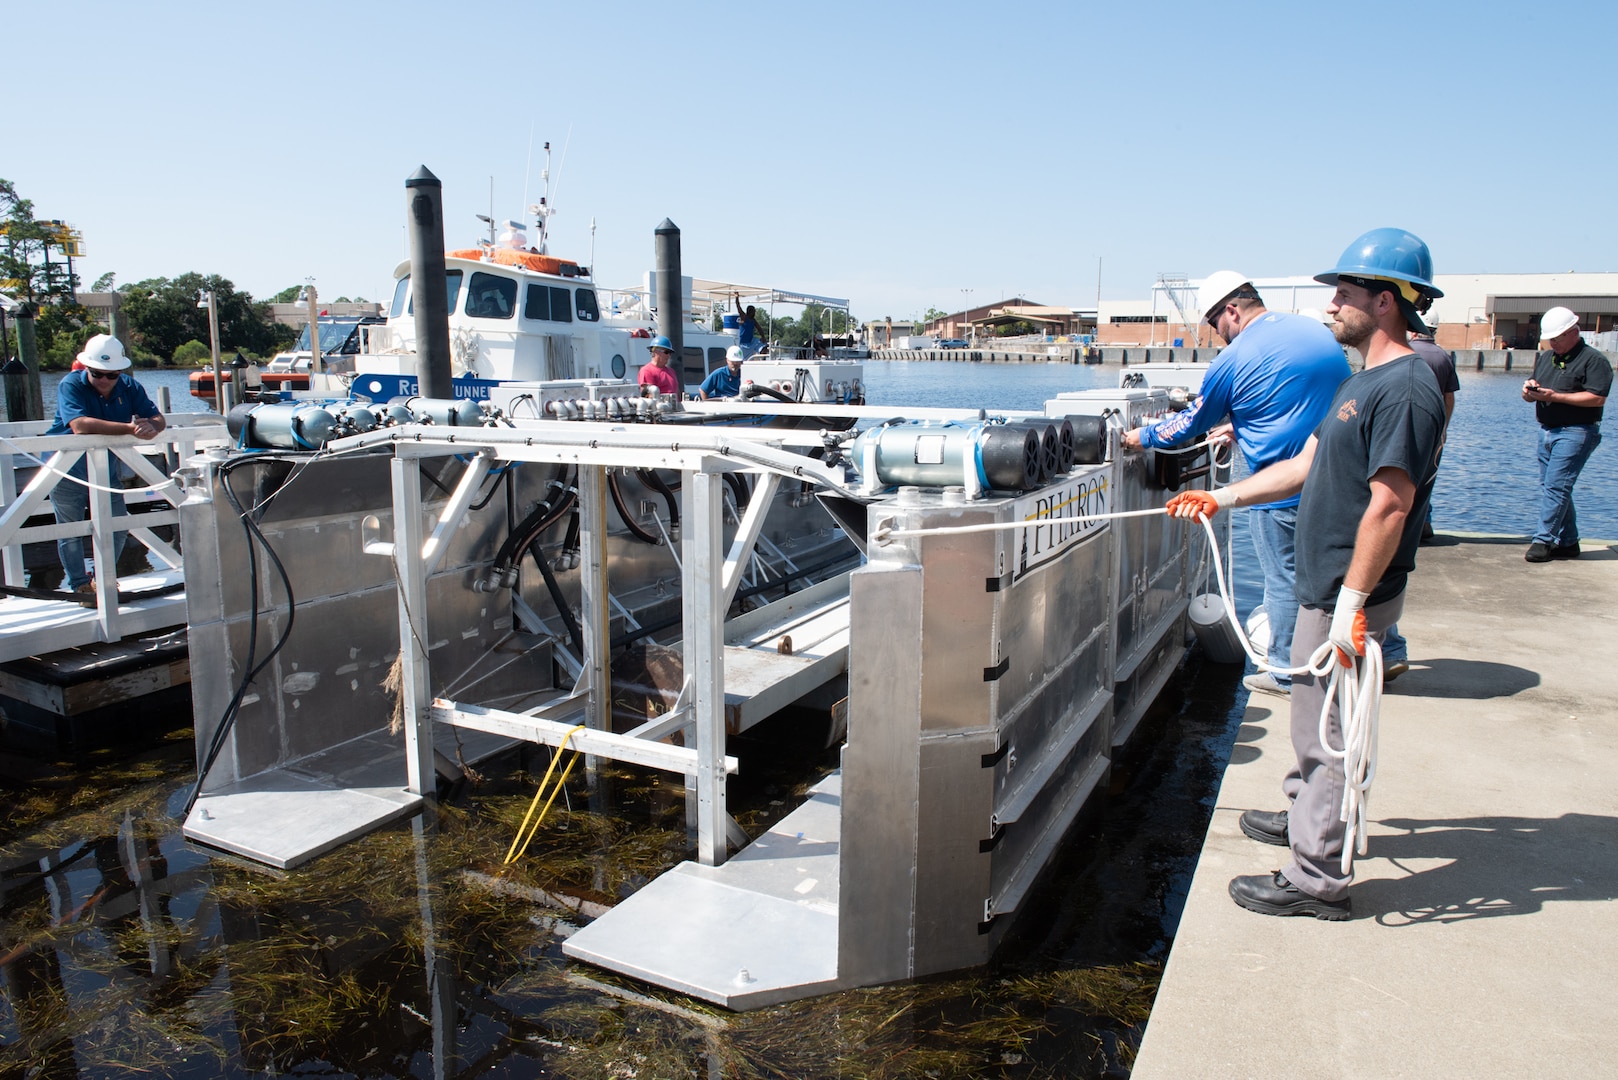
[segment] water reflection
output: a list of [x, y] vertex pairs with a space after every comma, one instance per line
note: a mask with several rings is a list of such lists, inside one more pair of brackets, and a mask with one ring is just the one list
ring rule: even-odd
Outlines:
[[[1150, 711], [1108, 797], [1081, 816], [1041, 889], [1031, 897], [993, 967], [955, 977], [860, 991], [735, 1016], [565, 960], [559, 945], [578, 916], [550, 898], [611, 902], [685, 854], [684, 810], [660, 777], [630, 771], [615, 776], [613, 815], [593, 813], [582, 785], [546, 823], [527, 858], [512, 868], [500, 864], [545, 760], [512, 763], [458, 801], [350, 844], [306, 867], [282, 874], [202, 854], [183, 843], [173, 813], [188, 779], [190, 743], [181, 739], [129, 774], [90, 770], [8, 823], [13, 835], [0, 851], [0, 1073], [44, 1077], [325, 1075], [391, 1077], [1125, 1076], [1152, 1000], [1239, 713], [1234, 672], [1190, 665]], [[747, 780], [732, 791], [751, 831], [788, 812], [836, 755], [763, 738], [741, 748]]]

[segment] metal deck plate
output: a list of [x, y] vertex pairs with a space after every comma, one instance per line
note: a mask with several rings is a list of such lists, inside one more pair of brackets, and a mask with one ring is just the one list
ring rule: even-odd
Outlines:
[[[292, 868], [416, 809], [423, 800], [406, 790], [405, 752], [402, 739], [381, 729], [280, 768], [261, 773], [201, 795], [185, 822], [183, 833], [186, 839], [284, 869]], [[465, 730], [459, 734], [463, 758], [471, 764], [513, 744], [513, 739]], [[453, 746], [456, 737], [445, 729], [440, 745]]]
[[[0, 597], [0, 663], [102, 641], [97, 609], [69, 601], [40, 600], [23, 597]], [[186, 623], [188, 606], [183, 591], [147, 599], [133, 599], [119, 606], [119, 626], [126, 635], [141, 634]], [[165, 587], [182, 580], [182, 571], [165, 569], [119, 577], [118, 586], [128, 592]]]
[[848, 670], [849, 606], [845, 586], [830, 599], [803, 610], [784, 606], [779, 621], [746, 624], [749, 630], [724, 648], [725, 694], [728, 731], [742, 732]]
[[564, 952], [569, 956], [734, 1009], [749, 1009], [838, 990], [837, 973], [841, 774], [834, 772], [813, 789], [809, 800], [721, 867], [682, 863], [564, 942]]

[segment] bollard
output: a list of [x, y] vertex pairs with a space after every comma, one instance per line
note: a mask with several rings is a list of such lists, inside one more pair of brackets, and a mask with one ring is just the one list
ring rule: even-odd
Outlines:
[[654, 230], [654, 268], [657, 276], [656, 295], [653, 299], [657, 306], [657, 328], [660, 335], [668, 337], [674, 351], [669, 363], [680, 385], [684, 382], [683, 295], [681, 231], [669, 218], [665, 218]]
[[25, 303], [15, 314], [15, 328], [17, 340], [17, 357], [5, 376], [7, 415], [13, 421], [44, 419], [34, 318], [35, 308]]
[[[431, 398], [452, 398], [454, 393], [448, 322], [447, 287], [440, 287], [438, 283], [447, 282], [442, 207], [442, 183], [423, 165], [405, 183], [407, 202], [407, 221], [417, 348], [419, 389], [422, 395]], [[315, 313], [310, 311], [312, 353], [317, 359], [321, 351], [315, 326]]]

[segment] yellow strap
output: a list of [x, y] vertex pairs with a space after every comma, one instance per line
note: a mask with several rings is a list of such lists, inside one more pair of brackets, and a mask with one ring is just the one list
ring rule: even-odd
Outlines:
[[[584, 729], [586, 725], [581, 724], [574, 727], [567, 732], [549, 765], [504, 860], [505, 865], [511, 863], [523, 853], [537, 830], [556, 795], [560, 790], [572, 768], [574, 761], [570, 761], [550, 798], [529, 830], [529, 822], [544, 793], [557, 763], [564, 753], [573, 734]], [[574, 762], [578, 755], [575, 751]], [[525, 831], [528, 835], [524, 841]]]

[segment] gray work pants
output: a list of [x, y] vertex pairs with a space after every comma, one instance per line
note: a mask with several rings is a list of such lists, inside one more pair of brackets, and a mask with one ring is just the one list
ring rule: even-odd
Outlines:
[[[1287, 824], [1293, 860], [1282, 873], [1303, 892], [1322, 900], [1335, 901], [1345, 897], [1353, 874], [1342, 874], [1340, 863], [1347, 828], [1340, 815], [1345, 783], [1341, 759], [1327, 756], [1320, 742], [1320, 714], [1331, 676], [1294, 675], [1291, 694], [1291, 733], [1296, 762], [1282, 785], [1292, 801]], [[1314, 652], [1328, 637], [1333, 616], [1327, 610], [1305, 607], [1299, 610], [1293, 641], [1292, 667], [1306, 665]], [[1387, 629], [1398, 620], [1403, 604], [1403, 593], [1393, 599], [1365, 608], [1367, 631], [1380, 645]], [[1327, 722], [1330, 745], [1341, 750], [1343, 737], [1335, 699]]]

